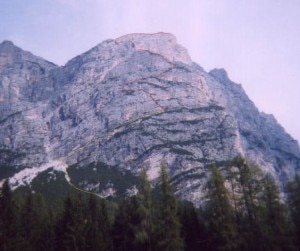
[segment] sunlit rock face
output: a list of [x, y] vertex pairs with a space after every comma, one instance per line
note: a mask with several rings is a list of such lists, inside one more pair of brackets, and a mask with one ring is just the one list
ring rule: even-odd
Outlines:
[[17, 165], [15, 173], [26, 167], [43, 170], [54, 164], [58, 170], [66, 171], [66, 165], [78, 164], [83, 167], [91, 162], [102, 162], [122, 170], [130, 170], [137, 174], [142, 168], [146, 169], [151, 180], [155, 180], [159, 173], [159, 167], [162, 160], [167, 163], [178, 195], [197, 204], [200, 202], [209, 166], [214, 163], [222, 165], [237, 155], [243, 155], [257, 162], [265, 171], [273, 173], [279, 180], [284, 181], [294, 175], [295, 170], [300, 168], [300, 153], [298, 143], [290, 137], [276, 121], [273, 116], [260, 113], [244, 92], [241, 86], [231, 82], [224, 70], [214, 70], [208, 73], [191, 61], [186, 49], [179, 45], [173, 35], [165, 33], [155, 34], [130, 34], [114, 40], [106, 40], [87, 52], [70, 60], [64, 67], [59, 67], [20, 49], [7, 40], [0, 45], [0, 136], [1, 162]]
[[[44, 147], [44, 141], [47, 136], [47, 132], [42, 117], [42, 111], [56, 87], [51, 79], [51, 72], [58, 68], [53, 64], [22, 50], [9, 41], [5, 41], [0, 44], [0, 147], [2, 150], [0, 154], [0, 162], [8, 162], [22, 166], [40, 165], [46, 161], [47, 153]], [[10, 151], [14, 152], [13, 155]]]

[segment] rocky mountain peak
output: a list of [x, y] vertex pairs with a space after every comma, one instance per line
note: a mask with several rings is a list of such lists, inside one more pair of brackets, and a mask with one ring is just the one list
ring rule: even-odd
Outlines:
[[175, 36], [169, 33], [159, 32], [161, 33], [148, 34], [140, 33], [136, 33], [130, 34], [117, 38], [116, 41], [118, 43], [131, 42], [134, 46], [136, 51], [148, 51], [152, 53], [161, 55], [169, 61], [174, 63], [179, 62], [187, 64], [191, 64], [192, 62], [187, 50], [177, 43], [177, 40]]
[[10, 41], [6, 40], [4, 40], [0, 45], [0, 68], [5, 65], [14, 62], [21, 50], [17, 47]]
[[227, 71], [224, 69], [222, 68], [218, 69], [216, 68], [212, 70], [208, 73], [212, 76], [217, 80], [222, 83], [229, 82], [233, 82], [229, 79]]
[[20, 48], [13, 43], [13, 42], [8, 40], [4, 40], [0, 45], [0, 71], [3, 66], [15, 63], [20, 63], [22, 64], [26, 62], [37, 63], [43, 66], [44, 67], [51, 67], [52, 69], [56, 65], [52, 63], [43, 59], [43, 58], [33, 55], [31, 52], [25, 51]]
[[158, 72], [164, 69], [175, 66], [177, 64], [183, 64], [192, 66], [193, 64], [187, 50], [177, 43], [176, 37], [174, 35], [167, 33], [146, 34], [142, 33], [135, 33], [120, 37], [114, 40], [112, 39], [106, 40], [84, 53], [72, 59], [63, 67], [65, 72], [67, 72], [68, 78], [82, 84], [82, 80], [85, 79], [85, 82], [100, 82], [105, 79], [114, 78], [118, 78], [119, 73], [125, 71], [130, 79], [135, 76], [139, 75], [143, 75], [147, 72], [151, 75], [157, 75]]
[[15, 46], [12, 41], [8, 40], [4, 40], [1, 44], [0, 42], [0, 49], [4, 48], [4, 47], [8, 48], [9, 47], [14, 47]]
[[[118, 184], [106, 183], [101, 175], [98, 180], [91, 181], [84, 175], [75, 181], [71, 171], [73, 164], [85, 172], [87, 166], [93, 163], [102, 163], [98, 168], [112, 167], [121, 172], [129, 171], [133, 174], [138, 174], [142, 166], [146, 169], [150, 179], [154, 181], [158, 176], [162, 159], [167, 163], [178, 195], [195, 203], [200, 203], [210, 164], [224, 165], [239, 154], [254, 160], [267, 172], [271, 172], [279, 180], [283, 182], [293, 175], [295, 171], [300, 169], [300, 154], [299, 147], [284, 131], [274, 119], [266, 118], [260, 113], [248, 97], [241, 86], [231, 81], [224, 69], [215, 69], [208, 73], [192, 62], [188, 53], [176, 40], [173, 35], [164, 32], [154, 34], [130, 34], [116, 39], [106, 40], [88, 51], [72, 59], [63, 67], [54, 66], [44, 60], [18, 48], [8, 42], [2, 43], [2, 61], [7, 63], [10, 56], [18, 63], [5, 65], [0, 73], [0, 162], [13, 164], [20, 169], [10, 171], [10, 175], [0, 174], [4, 178], [11, 177], [11, 181], [14, 185], [29, 183], [38, 174], [52, 167], [65, 173], [68, 182], [72, 182], [81, 188], [99, 193]], [[93, 190], [99, 182], [104, 185], [97, 190]]]

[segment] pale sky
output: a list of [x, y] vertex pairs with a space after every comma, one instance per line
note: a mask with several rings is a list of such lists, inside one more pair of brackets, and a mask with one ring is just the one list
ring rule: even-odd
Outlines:
[[241, 83], [252, 101], [256, 104], [260, 111], [273, 114], [279, 122], [293, 137], [300, 141], [300, 4], [300, 0], [0, 0], [0, 42], [6, 39], [12, 41], [18, 46], [59, 65], [63, 65], [69, 60], [105, 40], [111, 38], [116, 38], [125, 34], [138, 32], [151, 33], [160, 31], [173, 33], [177, 38], [178, 42], [187, 48], [193, 60], [208, 71], [214, 68], [224, 68], [233, 82]]

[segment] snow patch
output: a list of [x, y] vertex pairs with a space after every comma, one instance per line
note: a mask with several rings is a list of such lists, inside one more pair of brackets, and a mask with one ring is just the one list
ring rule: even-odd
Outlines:
[[101, 191], [103, 192], [100, 193], [100, 197], [101, 196], [105, 198], [109, 197], [109, 196], [113, 197], [116, 193], [116, 190], [112, 187], [108, 187], [110, 188], [107, 188]]
[[95, 183], [90, 183], [89, 181], [85, 180], [80, 182], [79, 181], [79, 186], [84, 188], [84, 190], [91, 192], [99, 193], [100, 183], [100, 182], [93, 184]]
[[137, 187], [136, 186], [135, 184], [134, 186], [133, 186], [130, 188], [126, 189], [126, 193], [127, 197], [131, 197], [137, 195], [138, 191]]
[[22, 170], [9, 179], [9, 182], [12, 189], [13, 190], [21, 186], [25, 186], [30, 184], [35, 177], [39, 174], [51, 168], [56, 171], [63, 172], [67, 181], [70, 182], [70, 178], [67, 172], [67, 170], [68, 166], [63, 162], [58, 160], [53, 160], [39, 167], [37, 167], [27, 168]]
[[149, 180], [153, 180], [159, 177], [160, 173], [160, 167], [161, 166], [158, 165], [150, 167], [147, 171], [147, 175], [149, 179]]

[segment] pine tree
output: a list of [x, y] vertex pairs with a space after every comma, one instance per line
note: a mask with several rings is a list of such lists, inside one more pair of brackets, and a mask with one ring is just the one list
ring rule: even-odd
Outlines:
[[292, 250], [292, 245], [287, 218], [286, 210], [280, 199], [280, 194], [276, 184], [269, 175], [263, 176], [261, 171], [255, 164], [248, 164], [246, 160], [238, 156], [231, 164], [231, 167], [229, 167], [227, 175], [229, 179], [232, 200], [234, 206], [240, 242], [243, 246], [239, 247], [244, 250], [254, 251], [279, 250], [284, 246], [284, 250]]
[[83, 212], [84, 211], [82, 198], [79, 196], [75, 201], [69, 197], [65, 200], [64, 207], [64, 211], [62, 216], [59, 220], [56, 227], [56, 250], [73, 251], [78, 251], [85, 250], [85, 241], [84, 236], [85, 238], [84, 232], [86, 221], [84, 217]]
[[290, 229], [287, 214], [287, 210], [284, 205], [281, 201], [279, 189], [272, 177], [270, 175], [266, 175], [262, 181], [263, 187], [261, 202], [262, 202], [263, 208], [262, 222], [264, 250], [276, 251], [285, 250], [293, 250], [292, 239], [290, 233]]
[[149, 182], [145, 171], [142, 171], [140, 178], [140, 184], [138, 187], [138, 191], [137, 195], [126, 199], [121, 202], [115, 221], [113, 234], [114, 238], [114, 249], [117, 250], [152, 250], [151, 242], [153, 237], [153, 222], [152, 201], [151, 186]]
[[85, 233], [86, 235], [86, 245], [87, 243], [86, 250], [89, 251], [96, 250], [100, 250], [101, 245], [101, 241], [102, 239], [100, 234], [98, 234], [98, 231], [100, 231], [100, 226], [98, 217], [99, 209], [97, 201], [95, 197], [96, 196], [91, 195], [89, 198], [88, 203], [88, 213], [89, 213], [87, 221]]
[[297, 174], [292, 182], [289, 183], [287, 187], [288, 199], [288, 203], [294, 228], [295, 235], [295, 239], [298, 250], [300, 250], [300, 174]]
[[5, 251], [10, 251], [17, 250], [19, 242], [17, 217], [16, 206], [12, 196], [12, 192], [9, 185], [8, 180], [6, 180], [3, 185], [1, 190], [0, 203], [0, 250]]
[[239, 179], [240, 176], [238, 168], [235, 167], [229, 164], [226, 168], [226, 179], [228, 182], [228, 189], [231, 203], [233, 207], [235, 216], [235, 220], [238, 228], [241, 223], [241, 219], [242, 217], [241, 213], [241, 209], [243, 206], [243, 202], [241, 199], [241, 195]]
[[263, 245], [257, 245], [257, 243], [263, 244], [263, 231], [261, 221], [262, 223], [262, 206], [260, 196], [262, 189], [262, 172], [257, 166], [253, 165], [249, 165], [244, 158], [238, 157], [233, 161], [232, 165], [238, 168], [238, 186], [237, 190], [239, 194], [238, 205], [238, 214], [240, 218], [239, 227], [238, 231], [239, 233], [242, 245], [241, 248], [245, 250], [253, 251], [264, 250]]
[[262, 188], [260, 184], [260, 180], [262, 176], [261, 172], [260, 171], [257, 167], [253, 166], [249, 166], [245, 159], [240, 159], [240, 163], [238, 165], [240, 178], [239, 179], [241, 187], [242, 193], [242, 197], [244, 201], [244, 205], [246, 216], [247, 214], [248, 220], [250, 225], [255, 225], [255, 220], [257, 217], [257, 210], [259, 206], [258, 202], [258, 194], [261, 190]]
[[178, 213], [178, 203], [171, 186], [167, 172], [165, 167], [162, 163], [161, 167], [160, 180], [160, 195], [159, 202], [160, 208], [158, 218], [158, 229], [156, 230], [158, 234], [158, 243], [157, 250], [170, 251], [178, 251], [183, 250], [183, 241], [180, 235], [181, 229]]
[[225, 186], [225, 181], [224, 177], [217, 168], [215, 165], [211, 169], [211, 175], [207, 185], [208, 190], [206, 208], [211, 233], [212, 237], [212, 243], [216, 250], [224, 250], [228, 251], [237, 250], [238, 245], [237, 240], [237, 235], [235, 221], [235, 217], [233, 209], [230, 203], [228, 191]]
[[85, 250], [88, 251], [95, 251], [93, 250], [104, 251], [111, 250], [111, 239], [110, 237], [111, 231], [104, 199], [103, 201], [102, 199], [99, 206], [99, 199], [94, 196], [96, 195], [90, 195], [88, 202], [87, 215], [87, 220], [85, 234], [86, 246]]
[[[24, 205], [21, 209], [20, 216], [20, 232], [22, 240], [22, 246], [23, 244], [22, 251], [27, 249], [32, 250], [39, 250], [43, 249], [45, 241], [44, 239], [45, 235], [49, 238], [50, 237], [46, 232], [47, 230], [50, 234], [51, 229], [49, 229], [50, 221], [47, 208], [43, 196], [40, 194], [34, 194], [30, 193], [26, 196]], [[49, 244], [46, 250], [50, 250]]]
[[[46, 203], [47, 210], [43, 219], [43, 220], [40, 231], [40, 237], [36, 245], [36, 250], [45, 250], [50, 251], [55, 250], [55, 229], [56, 219], [53, 212], [51, 208], [50, 209]], [[43, 198], [42, 200], [42, 204], [45, 202]]]
[[198, 213], [196, 209], [192, 203], [187, 201], [182, 201], [179, 205], [180, 222], [182, 227], [181, 230], [182, 235], [184, 243], [184, 250], [188, 251], [201, 250], [208, 250], [208, 238], [205, 227], [203, 222], [200, 221], [199, 213]]
[[136, 196], [132, 196], [134, 197], [123, 199], [119, 205], [117, 214], [115, 220], [113, 228], [113, 249], [116, 251], [126, 251], [128, 250], [137, 251], [135, 243], [135, 228], [138, 224], [138, 217], [136, 213], [136, 209], [138, 206], [138, 204]]
[[152, 189], [145, 170], [143, 170], [140, 176], [140, 184], [138, 188], [138, 193], [136, 197], [137, 201], [136, 215], [138, 220], [136, 225], [134, 229], [134, 234], [135, 238], [134, 242], [138, 249], [148, 251], [152, 250], [151, 243], [152, 238], [153, 234], [153, 220], [152, 197]]

